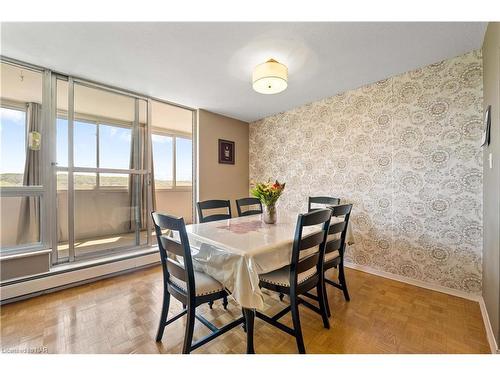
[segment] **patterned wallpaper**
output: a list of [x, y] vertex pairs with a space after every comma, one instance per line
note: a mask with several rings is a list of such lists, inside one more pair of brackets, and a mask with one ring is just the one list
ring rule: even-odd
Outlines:
[[345, 260], [387, 272], [471, 293], [479, 293], [481, 288], [482, 210], [482, 152], [480, 146], [482, 123], [482, 58], [479, 50], [434, 64], [256, 121], [250, 125], [250, 181], [276, 179], [287, 182], [287, 188], [279, 203], [279, 209], [307, 209], [307, 197], [313, 195], [332, 195], [354, 204], [351, 223], [356, 243], [348, 248]]

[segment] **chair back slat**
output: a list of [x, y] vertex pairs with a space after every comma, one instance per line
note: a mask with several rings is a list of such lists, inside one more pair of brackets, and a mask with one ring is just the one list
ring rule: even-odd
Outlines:
[[238, 216], [248, 216], [262, 214], [262, 210], [247, 210], [240, 213], [242, 214]]
[[303, 216], [302, 226], [309, 226], [322, 224], [331, 218], [331, 210], [327, 209], [318, 209], [320, 210], [315, 210], [303, 215], [302, 218]]
[[310, 270], [312, 268], [317, 266], [319, 259], [320, 255], [319, 251], [315, 253], [310, 255], [299, 260], [298, 264], [297, 265], [297, 273], [299, 274], [306, 271]]
[[340, 250], [343, 242], [342, 239], [343, 238], [338, 238], [327, 242], [325, 248], [325, 254], [338, 250]]
[[314, 233], [303, 237], [300, 242], [299, 249], [301, 251], [320, 245], [324, 240], [324, 234], [321, 230], [321, 232]]
[[230, 201], [226, 200], [205, 200], [207, 201], [202, 201], [198, 202], [198, 206], [202, 209], [212, 209], [229, 207]]
[[345, 229], [346, 225], [346, 222], [344, 221], [340, 221], [342, 222], [337, 222], [333, 224], [331, 224], [328, 232], [330, 236], [331, 235], [340, 233]]
[[[239, 217], [253, 215], [262, 213], [262, 204], [259, 199], [252, 197], [248, 197], [250, 198], [245, 198], [237, 199], [236, 202], [237, 209]], [[249, 208], [251, 209], [242, 210], [243, 207], [247, 207], [250, 206], [256, 206], [260, 207], [257, 209]]]
[[[194, 270], [192, 260], [191, 251], [186, 229], [185, 223], [183, 218], [155, 212], [151, 213], [156, 234], [162, 264], [164, 288], [175, 283], [170, 280], [170, 276], [174, 277], [186, 283], [187, 293], [185, 297], [190, 303], [194, 303], [196, 286], [195, 287]], [[170, 230], [175, 239], [168, 237], [162, 233], [162, 230]], [[182, 257], [183, 264], [177, 261], [177, 257]], [[179, 293], [185, 293], [180, 290]]]
[[[232, 215], [231, 210], [230, 200], [208, 200], [206, 201], [202, 201], [197, 203], [198, 212], [199, 218], [200, 223], [204, 223], [213, 221], [231, 219]], [[221, 214], [219, 213], [211, 215], [205, 215], [204, 210], [221, 209], [223, 208], [227, 209], [227, 214]]]
[[[310, 212], [313, 210], [317, 210], [323, 208], [327, 208], [324, 206], [331, 206], [340, 204], [340, 199], [338, 198], [326, 196], [315, 196], [313, 197], [309, 197], [308, 200], [308, 212]], [[313, 204], [322, 205], [322, 207], [313, 207]]]
[[200, 218], [200, 222], [204, 223], [216, 221], [232, 219], [231, 218], [229, 215], [225, 214], [213, 214], [215, 215], [211, 215], [203, 217], [203, 222]]
[[182, 224], [180, 220], [178, 219], [182, 219], [180, 217], [176, 217], [169, 215], [165, 215], [154, 212], [152, 214], [154, 223], [159, 227], [162, 229], [168, 229], [174, 231], [180, 231]]
[[343, 204], [345, 205], [340, 205], [329, 207], [332, 211], [332, 216], [336, 216], [334, 217], [340, 216], [344, 216], [351, 213], [352, 208], [352, 204]]
[[187, 278], [186, 271], [179, 263], [171, 259], [167, 259], [167, 268], [170, 275], [182, 281], [187, 282]]
[[165, 249], [169, 249], [167, 251], [168, 253], [172, 253], [178, 256], [183, 257], [184, 257], [184, 249], [183, 245], [171, 238], [169, 238], [164, 235], [163, 234], [160, 238], [161, 244]]

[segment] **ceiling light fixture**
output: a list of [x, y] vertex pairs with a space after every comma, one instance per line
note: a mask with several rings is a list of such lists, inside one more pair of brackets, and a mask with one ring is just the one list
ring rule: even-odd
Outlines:
[[273, 59], [271, 59], [264, 63], [256, 66], [253, 72], [252, 83], [253, 81], [253, 89], [258, 92], [264, 94], [276, 94], [282, 92], [287, 88], [288, 70], [286, 66]]

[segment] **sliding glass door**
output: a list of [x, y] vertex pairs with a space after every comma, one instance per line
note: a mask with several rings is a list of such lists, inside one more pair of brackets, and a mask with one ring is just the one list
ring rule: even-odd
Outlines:
[[14, 61], [1, 60], [0, 157], [0, 255], [51, 250], [51, 264], [57, 264], [111, 255], [152, 246], [155, 241], [150, 215], [153, 210], [184, 217], [187, 224], [193, 221], [195, 177], [195, 161], [194, 110], [129, 92]]
[[57, 262], [107, 255], [151, 243], [148, 233], [149, 220], [147, 215], [150, 197], [148, 117], [148, 103], [145, 99], [109, 90], [83, 82], [57, 79], [56, 137], [57, 161], [55, 172], [57, 191]]

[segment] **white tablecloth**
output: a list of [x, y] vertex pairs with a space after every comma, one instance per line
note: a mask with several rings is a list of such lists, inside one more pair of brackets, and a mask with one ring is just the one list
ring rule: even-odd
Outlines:
[[[270, 272], [290, 264], [294, 236], [297, 218], [297, 214], [278, 214], [278, 220], [276, 224], [266, 224], [262, 222], [261, 215], [255, 215], [199, 224], [188, 225], [186, 229], [192, 250], [193, 263], [195, 268], [210, 275], [223, 284], [237, 303], [246, 308], [262, 309], [264, 306], [262, 293], [259, 287], [259, 274]], [[304, 228], [304, 235], [320, 230], [319, 226]], [[349, 232], [348, 239], [352, 243], [352, 236]]]

